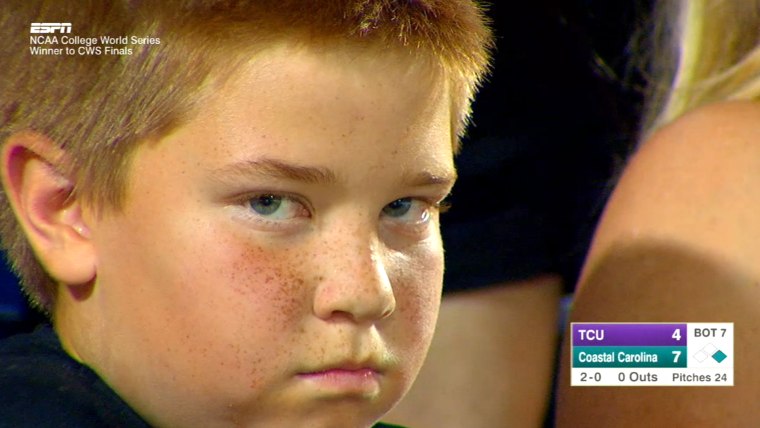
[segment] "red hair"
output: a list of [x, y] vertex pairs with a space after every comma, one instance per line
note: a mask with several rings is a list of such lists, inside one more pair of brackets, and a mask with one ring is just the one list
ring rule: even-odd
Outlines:
[[[447, 78], [452, 98], [452, 127], [457, 138], [462, 135], [469, 117], [471, 100], [488, 67], [493, 39], [481, 6], [470, 0], [347, 0], [318, 1], [290, 0], [193, 0], [162, 2], [119, 0], [104, 2], [97, 0], [10, 0], [0, 3], [0, 28], [4, 35], [0, 50], [4, 71], [0, 79], [0, 145], [16, 132], [31, 130], [47, 136], [66, 151], [71, 162], [66, 173], [74, 179], [76, 193], [97, 208], [118, 209], [122, 202], [131, 154], [138, 143], [163, 134], [190, 117], [207, 90], [229, 75], [242, 60], [274, 42], [291, 39], [304, 44], [346, 43], [381, 49], [399, 48], [440, 68]], [[29, 51], [29, 25], [33, 22], [63, 22], [72, 22], [72, 36], [89, 37], [131, 35], [161, 39], [159, 44], [131, 44], [131, 55], [94, 55], [32, 56]], [[49, 312], [54, 305], [56, 285], [34, 256], [4, 193], [0, 193], [0, 241], [32, 302]]]

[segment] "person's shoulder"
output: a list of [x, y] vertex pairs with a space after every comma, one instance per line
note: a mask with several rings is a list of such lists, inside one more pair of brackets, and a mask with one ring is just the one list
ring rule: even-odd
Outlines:
[[684, 177], [699, 181], [699, 177], [714, 179], [711, 173], [723, 172], [730, 167], [745, 167], [760, 156], [760, 103], [745, 101], [733, 101], [706, 105], [696, 109], [678, 118], [655, 132], [649, 139], [642, 143], [638, 151], [633, 157], [628, 168], [627, 174], [641, 180], [659, 177], [650, 175], [655, 171], [664, 178], [673, 178]]
[[50, 326], [44, 325], [29, 333], [21, 333], [9, 336], [0, 340], [0, 358], [4, 363], [0, 368], [0, 374], [6, 377], [28, 372], [32, 372], [45, 369], [47, 365], [59, 366], [66, 363], [68, 357], [61, 349], [56, 335]]
[[760, 210], [760, 198], [756, 196], [760, 184], [760, 104], [749, 102], [726, 102], [702, 107], [676, 120], [653, 134], [631, 159], [619, 181], [605, 211], [596, 234], [592, 255], [621, 241], [657, 240], [684, 244], [695, 250], [708, 252], [750, 267], [755, 265], [755, 257], [760, 256], [760, 241], [747, 240], [746, 237], [760, 235], [760, 222], [755, 214]]
[[49, 421], [55, 419], [57, 414], [74, 402], [82, 386], [82, 373], [74, 361], [70, 361], [62, 350], [58, 350], [56, 336], [50, 327], [42, 327], [31, 333], [14, 335], [0, 341], [0, 408], [0, 412], [3, 416], [0, 426], [11, 426], [6, 424], [28, 423], [43, 418]]
[[659, 180], [666, 181], [656, 183], [661, 185], [671, 181], [680, 185], [691, 184], [687, 187], [700, 187], [708, 181], [718, 184], [717, 177], [730, 172], [755, 166], [760, 160], [760, 103], [745, 101], [732, 101], [705, 105], [687, 113], [659, 129], [640, 145], [638, 152], [633, 156], [626, 171], [626, 178], [644, 182]]
[[108, 426], [143, 427], [148, 426], [103, 383], [93, 371], [70, 358], [63, 350], [52, 328], [48, 326], [37, 329], [34, 333], [13, 336], [0, 341], [0, 427], [14, 427], [77, 426], [85, 427]]
[[721, 153], [715, 151], [732, 150], [730, 151], [755, 150], [760, 153], [760, 147], [757, 143], [757, 139], [760, 134], [760, 103], [749, 101], [731, 101], [705, 105], [695, 109], [674, 120], [657, 131], [646, 141], [641, 145], [640, 155], [659, 155], [673, 153], [683, 155], [699, 155], [701, 151], [709, 151], [713, 161], [722, 159]]

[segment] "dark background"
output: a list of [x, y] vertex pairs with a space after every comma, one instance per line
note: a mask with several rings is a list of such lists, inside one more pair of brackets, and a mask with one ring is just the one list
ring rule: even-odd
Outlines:
[[473, 123], [457, 160], [460, 177], [451, 196], [452, 207], [442, 218], [447, 267], [444, 290], [450, 292], [481, 287], [505, 281], [525, 279], [540, 273], [560, 273], [565, 279], [566, 291], [572, 291], [596, 222], [616, 177], [635, 142], [644, 83], [632, 64], [633, 34], [646, 28], [648, 3], [595, 1], [544, 1], [533, 2], [493, 2], [489, 14], [494, 20], [497, 44], [493, 73], [475, 101]]

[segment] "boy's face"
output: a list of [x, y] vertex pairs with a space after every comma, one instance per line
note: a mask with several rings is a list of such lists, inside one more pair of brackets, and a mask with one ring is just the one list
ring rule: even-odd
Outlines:
[[438, 309], [443, 266], [436, 205], [449, 191], [454, 178], [449, 97], [445, 86], [428, 68], [413, 64], [401, 54], [344, 49], [300, 50], [283, 47], [269, 51], [244, 68], [206, 103], [197, 116], [160, 141], [143, 144], [135, 152], [124, 211], [99, 217], [87, 215], [97, 255], [97, 280], [88, 304], [99, 307], [98, 317], [70, 347], [141, 414], [157, 425], [211, 426], [217, 423], [264, 426], [363, 426], [379, 418], [407, 391], [423, 360], [433, 331]]

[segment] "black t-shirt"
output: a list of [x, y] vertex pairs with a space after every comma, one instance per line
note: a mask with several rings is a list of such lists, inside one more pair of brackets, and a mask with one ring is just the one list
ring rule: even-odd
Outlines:
[[0, 427], [66, 427], [89, 428], [114, 427], [145, 428], [149, 426], [112, 390], [89, 368], [76, 362], [64, 352], [56, 335], [50, 326], [42, 326], [32, 333], [14, 336], [0, 342]]
[[[48, 324], [40, 327], [32, 333], [14, 336], [0, 342], [0, 428], [43, 428], [47, 427], [66, 428], [148, 428], [148, 424], [138, 415], [90, 369], [69, 357], [62, 348], [56, 334]], [[395, 426], [379, 423], [373, 428], [391, 428]]]

